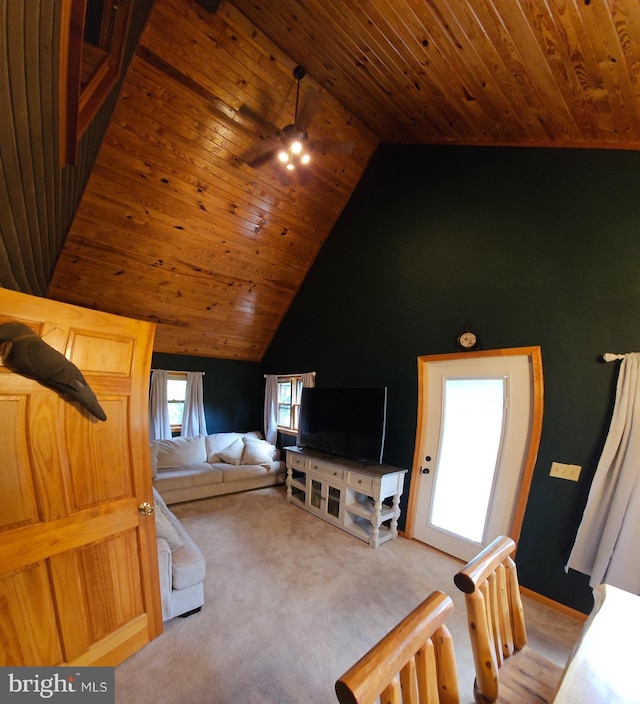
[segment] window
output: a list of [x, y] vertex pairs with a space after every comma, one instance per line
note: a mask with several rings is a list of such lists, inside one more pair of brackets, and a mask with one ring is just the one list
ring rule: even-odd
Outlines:
[[180, 433], [182, 426], [182, 422], [184, 410], [187, 376], [187, 372], [170, 372], [167, 381], [167, 398], [169, 413], [169, 419], [172, 433]]
[[76, 164], [77, 145], [82, 135], [117, 82], [121, 72], [132, 0], [63, 0], [60, 53], [60, 152], [61, 164]]
[[290, 376], [278, 376], [277, 417], [278, 429], [285, 432], [297, 432], [298, 426], [301, 396], [303, 385], [301, 375], [292, 375]]

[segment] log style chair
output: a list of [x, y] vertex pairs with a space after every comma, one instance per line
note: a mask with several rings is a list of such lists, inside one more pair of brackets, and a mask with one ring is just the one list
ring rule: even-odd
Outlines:
[[454, 577], [454, 583], [465, 595], [468, 625], [475, 667], [474, 697], [477, 704], [488, 704], [496, 701], [505, 704], [521, 704], [549, 702], [553, 696], [562, 674], [562, 669], [528, 646], [516, 565], [511, 557], [515, 549], [515, 542], [507, 536], [500, 536], [484, 549]]
[[334, 685], [340, 704], [373, 704], [379, 700], [381, 704], [459, 704], [457, 673], [452, 637], [444, 622], [453, 609], [453, 602], [449, 596], [439, 591], [434, 591], [342, 676]]

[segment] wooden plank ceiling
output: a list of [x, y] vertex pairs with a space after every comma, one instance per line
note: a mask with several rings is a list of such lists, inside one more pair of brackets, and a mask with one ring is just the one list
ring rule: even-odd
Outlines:
[[[155, 351], [260, 361], [293, 297], [379, 143], [511, 145], [639, 149], [640, 145], [640, 2], [631, 0], [223, 0], [213, 15], [192, 0], [156, 0], [88, 185], [54, 273], [49, 296], [158, 323]], [[298, 63], [308, 71], [301, 83], [300, 114], [315, 151], [307, 173], [290, 178], [274, 160], [260, 160], [279, 143], [277, 129], [293, 121], [297, 88], [292, 72]]]

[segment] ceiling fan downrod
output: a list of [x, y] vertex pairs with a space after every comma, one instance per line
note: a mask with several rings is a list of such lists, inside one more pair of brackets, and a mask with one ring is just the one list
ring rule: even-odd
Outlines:
[[294, 120], [294, 124], [286, 125], [282, 131], [282, 135], [284, 146], [282, 150], [278, 153], [278, 159], [285, 167], [289, 171], [294, 171], [297, 165], [307, 165], [310, 161], [310, 155], [306, 150], [304, 144], [308, 138], [307, 133], [298, 126], [298, 117], [300, 86], [300, 81], [307, 74], [303, 66], [296, 66], [293, 71], [294, 78], [297, 80], [297, 87]]

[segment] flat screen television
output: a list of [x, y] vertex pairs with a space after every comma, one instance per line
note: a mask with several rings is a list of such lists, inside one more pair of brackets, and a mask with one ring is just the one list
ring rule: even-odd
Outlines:
[[387, 388], [333, 388], [309, 387], [303, 389], [302, 393], [297, 443], [300, 447], [316, 449], [330, 455], [374, 463], [381, 463], [383, 454], [386, 422]]

